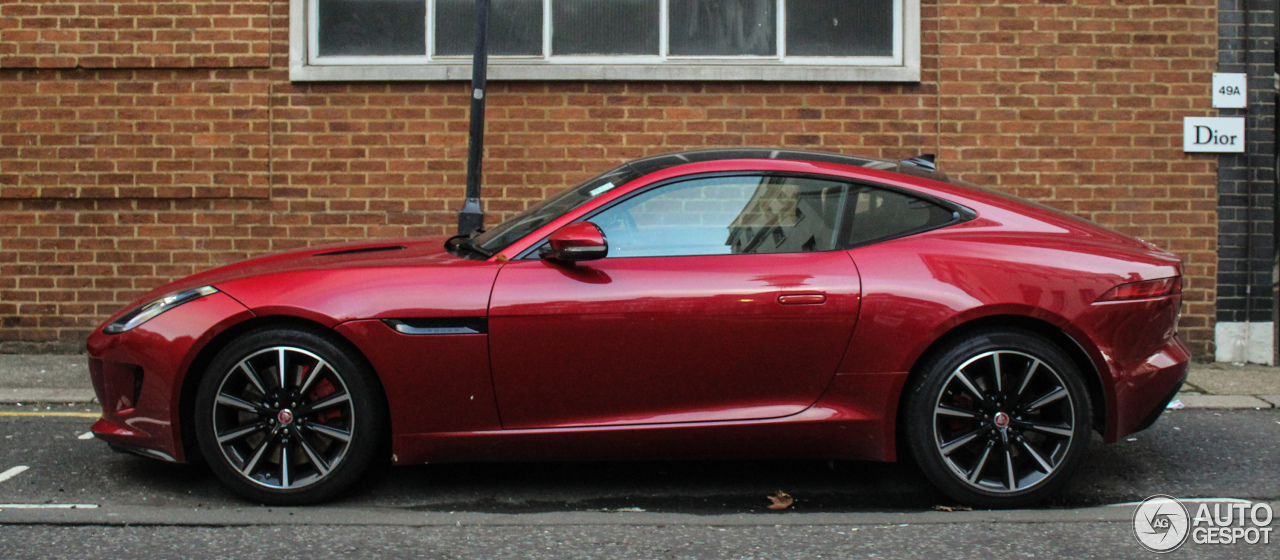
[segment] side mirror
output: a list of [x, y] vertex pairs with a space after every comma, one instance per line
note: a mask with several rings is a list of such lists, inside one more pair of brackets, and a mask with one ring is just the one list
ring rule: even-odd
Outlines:
[[590, 222], [578, 222], [561, 227], [550, 235], [548, 244], [539, 250], [539, 254], [542, 259], [571, 262], [594, 260], [604, 258], [608, 252], [608, 243], [602, 231], [594, 224]]

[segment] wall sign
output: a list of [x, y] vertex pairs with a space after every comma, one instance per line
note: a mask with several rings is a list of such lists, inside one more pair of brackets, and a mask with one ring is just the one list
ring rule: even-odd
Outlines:
[[1245, 145], [1245, 117], [1184, 117], [1184, 152], [1231, 153], [1243, 153]]
[[1212, 80], [1212, 107], [1217, 108], [1247, 108], [1247, 74], [1241, 73], [1214, 73]]

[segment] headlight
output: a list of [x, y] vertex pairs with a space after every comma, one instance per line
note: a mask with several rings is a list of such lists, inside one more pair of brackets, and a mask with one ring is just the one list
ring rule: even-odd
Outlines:
[[105, 327], [102, 331], [108, 334], [118, 334], [134, 328], [173, 308], [193, 300], [218, 292], [216, 288], [209, 286], [205, 286], [172, 293], [147, 303], [130, 311]]

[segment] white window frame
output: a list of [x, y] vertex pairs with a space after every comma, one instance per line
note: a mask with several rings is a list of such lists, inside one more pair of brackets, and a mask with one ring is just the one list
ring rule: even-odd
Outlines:
[[[785, 10], [778, 10], [776, 35], [779, 46], [779, 56], [692, 57], [668, 55], [668, 0], [660, 0], [660, 53], [655, 56], [551, 56], [551, 0], [543, 0], [543, 52], [541, 56], [489, 56], [488, 78], [494, 80], [628, 80], [913, 82], [920, 82], [920, 0], [894, 0], [900, 7], [894, 17], [894, 54], [890, 57], [785, 57]], [[427, 55], [421, 56], [318, 57], [318, 25], [314, 24], [319, 0], [290, 0], [290, 79], [294, 81], [423, 81], [468, 80], [471, 76], [471, 56], [434, 57], [434, 26], [435, 0], [427, 0]]]

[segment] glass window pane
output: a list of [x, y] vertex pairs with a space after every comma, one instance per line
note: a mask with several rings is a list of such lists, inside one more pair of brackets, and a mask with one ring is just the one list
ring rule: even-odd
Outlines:
[[553, 0], [553, 55], [629, 54], [636, 55], [658, 55], [659, 51], [660, 0]]
[[[541, 55], [543, 32], [543, 0], [493, 0], [491, 4], [488, 35], [490, 55]], [[437, 0], [435, 27], [435, 54], [439, 56], [470, 55], [474, 52], [475, 28], [474, 0]]]
[[319, 0], [318, 26], [319, 40], [318, 50], [320, 56], [413, 55], [426, 55], [426, 34], [425, 30], [426, 0]]
[[788, 56], [893, 56], [893, 12], [895, 0], [786, 0], [787, 17], [786, 52]]
[[677, 56], [733, 56], [752, 55], [763, 56], [776, 54], [776, 0], [670, 0], [669, 54]]
[[590, 219], [605, 232], [609, 245], [609, 257], [784, 253], [832, 250], [838, 246], [841, 221], [847, 204], [848, 185], [824, 180], [780, 177], [728, 177], [695, 180], [666, 186], [624, 201]]
[[950, 222], [954, 217], [952, 212], [935, 204], [906, 195], [891, 191], [868, 187], [858, 187], [854, 194], [851, 228], [850, 245], [859, 245], [882, 239], [899, 236], [911, 232], [934, 227]]

